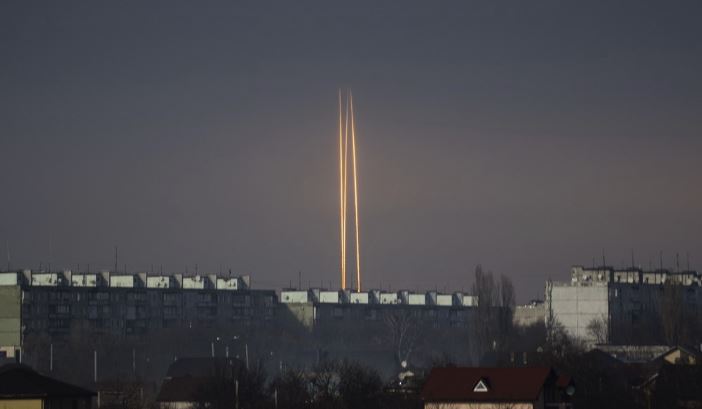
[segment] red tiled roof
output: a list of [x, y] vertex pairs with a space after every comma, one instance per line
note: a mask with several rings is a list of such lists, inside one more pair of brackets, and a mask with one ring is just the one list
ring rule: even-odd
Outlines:
[[[509, 368], [491, 368], [467, 367], [465, 368], [434, 368], [429, 375], [421, 394], [422, 398], [427, 401], [534, 401], [538, 399], [541, 390], [549, 378], [555, 378], [555, 373], [549, 368], [533, 368], [529, 367]], [[475, 385], [482, 379], [488, 387], [488, 392], [474, 392]]]

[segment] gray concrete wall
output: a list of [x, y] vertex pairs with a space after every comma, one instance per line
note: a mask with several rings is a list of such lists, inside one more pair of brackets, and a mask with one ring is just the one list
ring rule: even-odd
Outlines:
[[566, 284], [562, 285], [554, 284], [551, 291], [551, 310], [555, 319], [563, 325], [570, 335], [577, 337], [589, 343], [593, 343], [595, 340], [587, 330], [587, 326], [592, 320], [602, 318], [608, 321], [609, 317], [608, 285], [570, 285]]

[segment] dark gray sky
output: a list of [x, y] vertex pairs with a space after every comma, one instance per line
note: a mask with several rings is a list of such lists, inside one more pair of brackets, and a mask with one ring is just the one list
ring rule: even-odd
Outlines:
[[676, 252], [689, 253], [694, 268], [702, 257], [702, 171], [702, 6], [701, 2], [521, 1], [504, 2], [243, 2], [0, 2], [0, 239], [10, 242], [13, 266], [38, 267], [41, 261], [59, 267], [111, 267], [115, 243], [129, 270], [149, 270], [152, 263], [170, 271], [227, 269], [252, 275], [258, 286], [284, 286], [302, 270], [304, 282], [338, 284], [336, 92], [339, 86], [352, 86], [357, 106], [363, 270], [367, 287], [468, 289], [476, 262], [514, 278], [520, 302], [541, 294], [546, 277], [566, 278], [571, 263], [590, 264], [604, 249], [611, 264], [629, 263], [631, 248], [644, 268], [662, 251], [669, 266]]

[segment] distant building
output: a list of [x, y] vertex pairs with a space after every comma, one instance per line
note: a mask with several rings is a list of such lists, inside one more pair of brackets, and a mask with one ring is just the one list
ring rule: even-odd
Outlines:
[[665, 301], [664, 285], [672, 283], [677, 284], [683, 289], [680, 295], [681, 306], [692, 311], [699, 310], [702, 305], [702, 278], [697, 271], [685, 271], [676, 273], [666, 270], [646, 271], [636, 268], [618, 270], [611, 267], [586, 268], [581, 266], [574, 266], [571, 270], [571, 281], [567, 283], [557, 282], [547, 282], [545, 292], [546, 320], [552, 319], [562, 324], [569, 334], [583, 340], [591, 347], [598, 343], [618, 343], [623, 344], [652, 342], [647, 338], [657, 332], [653, 324], [661, 319], [662, 306]]
[[78, 409], [92, 409], [92, 399], [96, 396], [94, 392], [41, 375], [27, 366], [16, 364], [6, 364], [0, 368], [0, 407], [4, 408], [41, 409], [65, 408]]
[[572, 408], [571, 399], [576, 390], [571, 378], [566, 375], [558, 376], [551, 368], [498, 368], [462, 367], [460, 368], [434, 368], [429, 375], [421, 393], [425, 409], [437, 409], [447, 407], [485, 409], [497, 409], [504, 408], [519, 409]]
[[514, 313], [513, 320], [514, 325], [524, 327], [531, 326], [537, 324], [544, 324], [545, 312], [544, 302], [541, 300], [533, 300], [528, 304], [516, 306]]
[[387, 314], [400, 313], [412, 315], [418, 323], [425, 322], [435, 327], [468, 327], [478, 302], [477, 297], [460, 293], [447, 294], [434, 291], [422, 292], [413, 292], [405, 290], [390, 292], [379, 290], [372, 290], [365, 292], [353, 292], [346, 290], [330, 290], [313, 288], [308, 290], [285, 289], [280, 292], [280, 307], [285, 309], [303, 325], [309, 329], [317, 325], [328, 323], [340, 324], [345, 320], [352, 324], [362, 322], [382, 321]]
[[277, 303], [275, 290], [250, 290], [248, 277], [237, 277], [210, 275], [184, 276], [180, 274], [166, 275], [97, 273], [47, 272], [26, 271], [0, 273], [0, 354], [9, 357], [19, 354], [23, 338], [34, 333], [52, 336], [67, 336], [73, 329], [99, 333], [106, 333], [118, 336], [138, 336], [163, 328], [223, 325], [234, 323], [250, 323], [254, 325], [265, 325], [273, 320]]

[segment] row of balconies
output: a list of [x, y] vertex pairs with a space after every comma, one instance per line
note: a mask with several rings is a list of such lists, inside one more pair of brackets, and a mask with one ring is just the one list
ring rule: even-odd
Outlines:
[[696, 271], [673, 272], [668, 270], [662, 269], [654, 271], [644, 271], [638, 268], [623, 269], [619, 270], [609, 267], [602, 267], [586, 268], [582, 266], [573, 266], [571, 269], [571, 282], [575, 284], [604, 283], [652, 284], [663, 284], [667, 282], [671, 282], [683, 285], [702, 285], [702, 276]]
[[306, 303], [337, 304], [370, 304], [393, 305], [398, 304], [405, 305], [460, 306], [464, 307], [477, 306], [478, 302], [477, 296], [469, 295], [459, 292], [448, 294], [433, 291], [418, 293], [404, 290], [395, 292], [388, 292], [380, 290], [371, 290], [367, 292], [353, 292], [349, 290], [328, 290], [315, 288], [307, 290], [298, 290], [290, 289], [282, 290], [280, 296], [280, 302], [289, 304]]
[[67, 270], [59, 272], [37, 272], [30, 270], [24, 270], [20, 272], [10, 272], [0, 273], [0, 285], [18, 285], [64, 287], [101, 287], [124, 288], [198, 289], [236, 290], [249, 289], [250, 276], [231, 277], [213, 274], [186, 276], [182, 274], [153, 274], [145, 273], [127, 274], [104, 271], [98, 273], [74, 272]]

